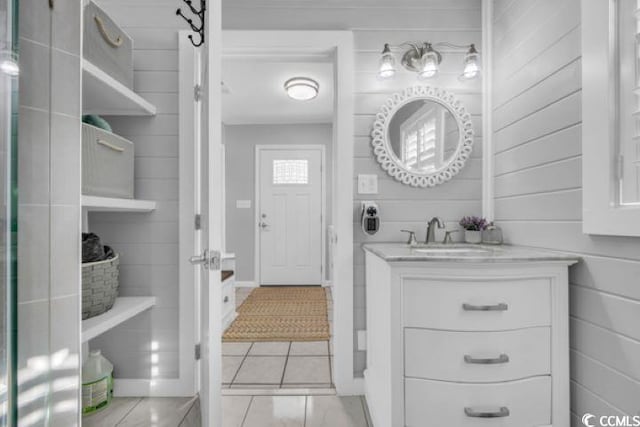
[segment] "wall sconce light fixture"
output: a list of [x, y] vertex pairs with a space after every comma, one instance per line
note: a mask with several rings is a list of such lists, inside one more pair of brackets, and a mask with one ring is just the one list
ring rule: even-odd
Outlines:
[[397, 71], [396, 64], [396, 59], [392, 51], [401, 51], [406, 49], [402, 55], [401, 59], [401, 63], [404, 68], [410, 71], [417, 73], [419, 79], [428, 79], [437, 76], [443, 57], [442, 53], [437, 49], [443, 47], [467, 51], [463, 61], [463, 73], [458, 77], [462, 80], [468, 80], [476, 78], [480, 73], [479, 53], [476, 49], [474, 44], [466, 45], [456, 45], [448, 43], [439, 43], [433, 44], [429, 42], [406, 42], [396, 46], [392, 46], [389, 44], [385, 44], [380, 59], [380, 66], [378, 74], [381, 79], [389, 79], [394, 77]]

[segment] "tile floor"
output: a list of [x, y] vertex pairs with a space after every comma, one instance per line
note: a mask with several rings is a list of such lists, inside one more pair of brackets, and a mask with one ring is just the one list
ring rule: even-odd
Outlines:
[[[369, 427], [366, 417], [364, 398], [356, 397], [338, 397], [334, 395], [332, 380], [333, 354], [331, 341], [311, 342], [266, 342], [222, 343], [223, 413], [223, 427]], [[166, 427], [200, 427], [200, 409], [197, 397], [189, 398], [114, 398], [110, 407], [97, 414], [83, 417], [83, 427], [129, 427], [133, 426]], [[236, 302], [238, 307], [245, 300], [253, 288], [236, 288]], [[329, 322], [333, 333], [331, 291], [327, 287], [327, 297]], [[297, 395], [283, 395], [290, 393]]]
[[316, 396], [223, 396], [223, 427], [369, 427], [365, 411], [364, 399], [360, 397], [341, 397], [330, 395]]
[[[271, 389], [294, 388], [332, 388], [333, 351], [331, 341], [318, 341], [314, 342], [250, 342], [222, 343], [223, 388], [258, 389], [264, 388]], [[244, 287], [237, 287], [236, 292], [236, 306], [240, 306], [248, 296], [254, 288]], [[332, 300], [330, 288], [326, 288], [329, 323], [333, 333], [332, 316]]]
[[131, 427], [135, 426], [164, 427], [200, 427], [200, 414], [197, 396], [190, 398], [114, 398], [109, 407], [95, 414], [82, 417], [82, 427]]
[[[222, 397], [223, 427], [370, 427], [366, 413], [364, 398], [358, 397], [340, 397], [332, 395], [297, 396], [261, 396], [240, 395]], [[115, 398], [111, 406], [102, 412], [83, 418], [83, 427], [120, 427], [124, 426], [157, 427], [201, 427], [199, 401], [193, 398]]]
[[245, 388], [249, 389], [260, 388], [332, 388], [332, 353], [329, 341], [318, 341], [316, 342], [268, 342], [222, 343], [222, 374], [223, 388]]

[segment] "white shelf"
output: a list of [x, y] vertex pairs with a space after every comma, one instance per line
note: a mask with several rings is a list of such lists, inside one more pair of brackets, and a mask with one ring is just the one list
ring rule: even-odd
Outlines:
[[156, 107], [90, 62], [83, 59], [83, 114], [109, 115], [128, 116], [151, 116], [156, 114]]
[[120, 324], [155, 305], [156, 301], [156, 297], [117, 297], [112, 309], [98, 316], [82, 321], [82, 342], [86, 342], [96, 337]]
[[132, 199], [110, 198], [82, 195], [82, 207], [86, 209], [90, 212], [150, 212], [156, 209], [156, 202], [152, 201]]

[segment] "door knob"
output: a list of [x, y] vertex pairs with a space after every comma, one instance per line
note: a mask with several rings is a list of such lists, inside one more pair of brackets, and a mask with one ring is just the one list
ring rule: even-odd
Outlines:
[[189, 258], [189, 262], [193, 265], [202, 265], [205, 269], [210, 270], [220, 270], [221, 254], [219, 251], [210, 251], [207, 249], [205, 249], [202, 255], [193, 256]]
[[270, 225], [265, 222], [260, 222], [259, 225], [262, 229], [265, 229]]
[[191, 256], [188, 261], [193, 265], [202, 265], [208, 262], [208, 250], [205, 250], [202, 255]]

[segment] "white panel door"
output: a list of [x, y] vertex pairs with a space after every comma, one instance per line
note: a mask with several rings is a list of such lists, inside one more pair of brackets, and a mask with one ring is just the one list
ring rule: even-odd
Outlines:
[[260, 285], [322, 285], [322, 229], [323, 181], [322, 170], [323, 152], [319, 148], [305, 149], [268, 149], [258, 149], [259, 205], [257, 206], [258, 220]]
[[198, 69], [202, 70], [202, 96], [197, 99], [194, 120], [196, 131], [195, 143], [198, 148], [196, 154], [198, 161], [195, 168], [197, 194], [196, 209], [200, 216], [200, 253], [195, 257], [200, 263], [200, 280], [198, 292], [198, 307], [200, 347], [199, 376], [199, 392], [202, 421], [202, 426], [218, 426], [222, 425], [221, 402], [221, 352], [222, 318], [221, 311], [222, 291], [220, 269], [220, 256], [222, 245], [222, 201], [221, 150], [222, 132], [220, 91], [221, 71], [221, 41], [220, 2], [211, 2], [207, 10], [207, 31], [204, 49], [198, 49], [201, 57]]

